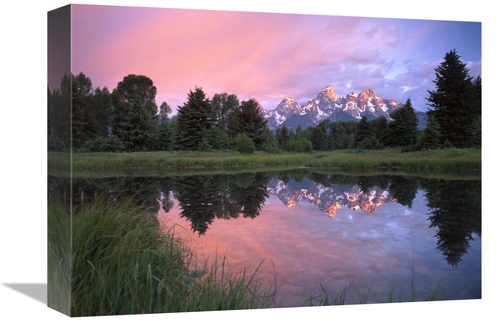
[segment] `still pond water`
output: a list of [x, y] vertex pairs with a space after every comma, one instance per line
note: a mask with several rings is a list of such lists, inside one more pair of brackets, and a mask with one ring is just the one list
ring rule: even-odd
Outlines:
[[158, 208], [158, 220], [183, 238], [201, 261], [211, 262], [225, 258], [233, 272], [259, 269], [261, 282], [277, 287], [276, 298], [279, 306], [302, 306], [312, 296], [316, 305], [321, 299], [320, 294], [327, 294], [331, 300], [345, 289], [347, 304], [387, 302], [391, 293], [394, 301], [425, 300], [427, 296], [435, 294], [438, 299], [481, 299], [481, 181], [472, 179], [435, 179], [389, 175], [355, 176], [298, 170], [285, 172], [175, 176], [82, 178], [73, 180], [76, 203], [105, 193], [121, 197], [133, 196], [142, 202]]

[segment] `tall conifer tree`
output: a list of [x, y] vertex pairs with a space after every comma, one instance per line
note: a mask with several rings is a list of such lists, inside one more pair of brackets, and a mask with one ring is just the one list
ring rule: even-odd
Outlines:
[[417, 139], [418, 133], [418, 120], [415, 111], [412, 106], [410, 98], [408, 99], [404, 106], [392, 112], [389, 116], [393, 119], [388, 125], [388, 135], [386, 140], [389, 146], [410, 146], [415, 144]]
[[362, 116], [361, 120], [357, 123], [357, 128], [354, 140], [354, 144], [356, 147], [364, 140], [374, 136], [374, 133], [368, 121], [366, 116]]
[[270, 136], [268, 132], [267, 121], [266, 121], [259, 105], [256, 100], [250, 98], [249, 100], [241, 102], [239, 108], [234, 109], [230, 117], [229, 128], [229, 132], [232, 137], [235, 137], [239, 134], [244, 134], [253, 140], [257, 149], [261, 149]]
[[176, 119], [177, 136], [176, 137], [176, 147], [185, 150], [207, 150], [212, 148], [213, 142], [211, 138], [215, 127], [216, 116], [210, 101], [206, 96], [205, 92], [200, 88], [196, 87], [194, 91], [190, 90], [187, 101], [178, 109], [178, 113]]
[[441, 129], [442, 138], [442, 142], [449, 141], [454, 147], [467, 147], [468, 143], [468, 134], [474, 120], [480, 119], [481, 109], [480, 78], [473, 82], [465, 63], [460, 60], [460, 57], [455, 50], [452, 50], [445, 55], [443, 62], [435, 69], [436, 79], [433, 81], [436, 87], [435, 91], [429, 91], [428, 104], [431, 108], [427, 113], [428, 117], [433, 117], [438, 123]]
[[440, 127], [433, 117], [430, 117], [427, 121], [426, 126], [418, 140], [418, 147], [425, 150], [428, 149], [436, 149], [440, 146], [440, 142], [441, 134]]

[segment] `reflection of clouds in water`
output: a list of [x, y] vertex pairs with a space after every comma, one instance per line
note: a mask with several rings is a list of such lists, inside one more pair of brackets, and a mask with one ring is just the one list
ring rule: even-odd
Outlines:
[[413, 214], [412, 211], [408, 210], [409, 209], [404, 209], [402, 213], [400, 213], [404, 216], [408, 216]]
[[[264, 279], [271, 280], [275, 277], [280, 287], [278, 296], [288, 294], [284, 306], [290, 306], [302, 302], [303, 298], [322, 292], [321, 286], [332, 296], [349, 286], [363, 293], [371, 286], [370, 292], [375, 300], [387, 292], [392, 284], [396, 284], [396, 292], [406, 288], [405, 293], [409, 293], [408, 284], [413, 280], [421, 291], [427, 291], [440, 280], [449, 284], [455, 282], [453, 277], [459, 274], [444, 263], [443, 255], [436, 249], [435, 228], [430, 229], [427, 219], [427, 209], [422, 193], [418, 193], [411, 209], [396, 203], [386, 203], [374, 213], [368, 213], [361, 210], [355, 211], [345, 207], [338, 209], [334, 219], [327, 216], [313, 204], [304, 199], [298, 202], [294, 208], [287, 208], [274, 194], [269, 197], [259, 216], [253, 219], [243, 219], [216, 220], [203, 236], [193, 235], [191, 241], [198, 253], [206, 258], [212, 258], [216, 249], [219, 256], [225, 256], [233, 269], [238, 270], [248, 267], [250, 271], [263, 262], [261, 269]], [[180, 215], [176, 203], [171, 211], [163, 216], [172, 217]], [[189, 230], [189, 223], [180, 219], [172, 219]], [[471, 265], [471, 269], [477, 270], [477, 266]], [[476, 251], [475, 255], [480, 255], [480, 251]]]

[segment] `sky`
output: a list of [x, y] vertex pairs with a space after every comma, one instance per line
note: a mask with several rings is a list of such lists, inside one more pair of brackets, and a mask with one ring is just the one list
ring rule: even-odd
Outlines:
[[185, 102], [189, 91], [201, 87], [209, 98], [218, 93], [236, 94], [240, 100], [257, 99], [265, 109], [274, 109], [285, 96], [290, 96], [303, 105], [330, 84], [340, 96], [369, 89], [382, 97], [404, 103], [411, 98], [413, 107], [421, 111], [427, 111], [428, 90], [434, 90], [435, 69], [448, 51], [455, 49], [473, 77], [481, 75], [482, 56], [481, 49], [481, 22], [356, 17], [310, 14], [181, 9], [122, 6], [90, 5], [72, 5], [72, 70], [74, 74], [82, 72], [90, 78], [95, 87], [108, 87], [111, 91], [128, 73], [149, 76], [157, 88], [156, 104], [168, 103], [174, 110]]

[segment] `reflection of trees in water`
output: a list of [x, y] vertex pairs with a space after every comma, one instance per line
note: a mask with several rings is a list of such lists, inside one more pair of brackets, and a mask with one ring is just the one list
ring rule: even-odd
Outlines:
[[204, 234], [214, 219], [225, 219], [236, 218], [241, 215], [246, 218], [254, 218], [258, 216], [268, 194], [266, 186], [270, 175], [259, 173], [250, 173], [238, 175], [202, 175], [166, 177], [118, 177], [96, 178], [74, 178], [70, 189], [70, 180], [66, 178], [57, 178], [49, 175], [49, 196], [56, 193], [69, 202], [71, 189], [72, 197], [72, 205], [76, 208], [82, 205], [91, 203], [98, 197], [106, 197], [114, 202], [118, 202], [132, 199], [138, 205], [147, 207], [157, 211], [161, 207], [165, 212], [169, 212], [174, 205], [173, 196], [177, 199], [182, 210], [181, 215], [191, 222], [192, 229], [200, 234]]
[[174, 197], [172, 192], [173, 190], [174, 179], [171, 177], [161, 177], [157, 178], [159, 189], [159, 193], [155, 199], [159, 204], [162, 210], [167, 213], [173, 208], [174, 204]]
[[73, 201], [74, 205], [79, 205], [91, 203], [95, 198], [104, 196], [116, 202], [132, 200], [139, 206], [144, 206], [153, 210], [158, 209], [158, 199], [160, 191], [161, 182], [159, 177], [152, 178], [150, 177], [113, 177], [111, 178], [79, 178], [73, 179]]
[[[385, 175], [369, 176], [355, 176], [332, 174], [310, 173], [307, 178], [322, 186], [335, 189], [339, 195], [357, 185], [366, 195], [370, 191], [378, 188], [387, 190], [393, 199], [402, 205], [411, 208], [419, 189], [424, 190], [429, 210], [428, 219], [431, 223], [429, 228], [437, 228], [437, 249], [442, 252], [450, 265], [457, 266], [467, 252], [474, 234], [481, 236], [481, 180], [445, 180]], [[294, 181], [291, 176], [282, 174], [286, 179], [287, 186], [292, 186], [296, 189], [308, 188], [305, 183], [301, 185]]]
[[417, 180], [412, 178], [408, 178], [400, 176], [394, 176], [390, 181], [389, 187], [388, 189], [391, 194], [393, 198], [397, 199], [397, 202], [402, 205], [411, 208], [414, 200], [418, 191], [419, 185]]
[[190, 221], [192, 230], [201, 235], [206, 232], [215, 219], [255, 218], [259, 215], [266, 200], [269, 196], [267, 188], [273, 178], [287, 183], [291, 189], [316, 188], [320, 184], [325, 187], [346, 191], [356, 185], [365, 193], [372, 188], [386, 189], [401, 205], [411, 207], [419, 188], [424, 190], [429, 212], [430, 227], [437, 228], [437, 247], [445, 256], [450, 265], [457, 266], [468, 249], [474, 233], [481, 236], [481, 180], [459, 180], [455, 181], [384, 175], [372, 176], [354, 176], [334, 174], [324, 174], [304, 170], [275, 173], [259, 173], [204, 175], [161, 177], [118, 177], [96, 178], [73, 178], [73, 188], [69, 189], [70, 180], [49, 176], [49, 199], [56, 194], [69, 202], [71, 189], [73, 206], [89, 203], [98, 197], [105, 196], [114, 201], [134, 199], [138, 205], [146, 206], [157, 211], [160, 207], [166, 212], [170, 211], [174, 204], [173, 197], [178, 200], [182, 216]]
[[372, 189], [377, 187], [383, 190], [386, 190], [391, 180], [389, 177], [380, 175], [382, 176], [362, 176], [358, 177], [358, 179], [355, 185], [359, 186], [361, 190], [363, 193], [368, 194]]
[[200, 234], [204, 234], [215, 219], [216, 215], [225, 208], [225, 199], [227, 184], [223, 176], [215, 175], [208, 175], [206, 176], [192, 176], [176, 178], [174, 184], [174, 194], [179, 203], [181, 210], [180, 215], [190, 221], [192, 229]]
[[271, 180], [269, 176], [262, 173], [252, 173], [248, 174], [243, 174], [245, 180], [237, 179], [233, 179], [229, 186], [230, 197], [234, 200], [238, 208], [238, 213], [242, 215], [245, 218], [249, 218], [253, 219], [259, 215], [266, 198], [270, 197], [267, 191], [267, 183]]
[[[71, 193], [72, 206], [78, 208], [83, 205], [89, 205], [99, 198], [106, 198], [114, 202], [128, 201], [133, 200], [136, 205], [149, 208], [154, 211], [159, 209], [158, 199], [162, 191], [172, 189], [169, 185], [170, 179], [157, 177], [117, 177], [95, 178], [74, 178], [72, 179], [49, 176], [49, 194], [57, 194], [69, 204], [70, 199], [69, 194]], [[67, 198], [63, 196], [67, 194]], [[70, 182], [72, 183], [71, 189]]]
[[177, 178], [174, 185], [174, 194], [179, 203], [181, 210], [181, 215], [190, 221], [192, 230], [199, 233], [200, 235], [205, 234], [209, 226], [216, 218], [221, 219], [237, 218], [241, 215], [246, 218], [254, 218], [259, 215], [262, 206], [268, 196], [266, 186], [269, 179], [262, 174], [249, 173], [236, 176], [220, 175], [191, 176], [187, 177]]
[[430, 209], [428, 219], [431, 223], [430, 227], [436, 227], [438, 230], [436, 235], [437, 239], [437, 247], [445, 256], [449, 264], [456, 267], [461, 260], [462, 256], [467, 253], [470, 246], [469, 242], [474, 240], [473, 235], [474, 233], [481, 237], [481, 181], [456, 181], [434, 180], [424, 180], [420, 183], [426, 192], [427, 204]]

